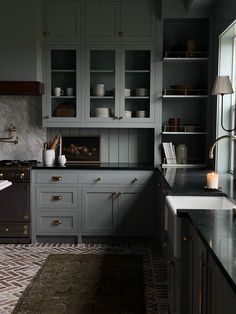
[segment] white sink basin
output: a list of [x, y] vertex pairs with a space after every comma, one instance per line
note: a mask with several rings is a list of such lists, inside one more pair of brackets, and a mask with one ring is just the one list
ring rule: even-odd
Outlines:
[[235, 202], [226, 197], [222, 196], [166, 196], [165, 213], [165, 230], [167, 231], [169, 240], [173, 248], [174, 255], [177, 259], [181, 257], [181, 246], [183, 234], [182, 233], [182, 226], [183, 218], [177, 216], [177, 209], [204, 210], [231, 210], [235, 206]]
[[177, 214], [177, 209], [206, 209], [227, 210], [232, 209], [234, 205], [235, 207], [235, 202], [226, 197], [222, 196], [166, 196], [166, 201], [174, 213]]

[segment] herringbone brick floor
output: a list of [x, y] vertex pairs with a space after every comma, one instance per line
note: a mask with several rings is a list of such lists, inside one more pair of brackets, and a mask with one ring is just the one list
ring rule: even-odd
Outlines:
[[11, 245], [0, 245], [0, 314], [7, 314], [11, 313], [21, 294], [39, 269], [49, 254], [61, 254], [65, 253], [78, 254], [138, 254], [143, 256], [143, 261], [145, 289], [145, 296], [147, 313], [164, 314], [168, 314], [167, 285], [167, 268], [158, 250], [153, 247], [134, 245], [127, 246], [121, 245], [113, 246], [101, 244], [77, 244], [79, 245], [63, 244], [58, 245], [52, 244], [20, 245]]

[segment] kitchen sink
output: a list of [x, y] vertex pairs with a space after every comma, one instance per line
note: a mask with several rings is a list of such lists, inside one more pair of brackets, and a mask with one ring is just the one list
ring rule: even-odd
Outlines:
[[175, 214], [177, 214], [177, 210], [180, 209], [199, 209], [204, 210], [204, 209], [208, 210], [210, 209], [215, 210], [213, 209], [220, 210], [227, 210], [231, 209], [236, 205], [235, 202], [224, 196], [166, 196], [166, 201], [168, 205], [172, 210]]
[[183, 219], [177, 215], [179, 209], [200, 210], [230, 210], [234, 207], [236, 203], [232, 200], [224, 196], [166, 196], [165, 213], [165, 229], [167, 232], [169, 241], [173, 248], [173, 253], [176, 258], [181, 258], [182, 233], [182, 229]]

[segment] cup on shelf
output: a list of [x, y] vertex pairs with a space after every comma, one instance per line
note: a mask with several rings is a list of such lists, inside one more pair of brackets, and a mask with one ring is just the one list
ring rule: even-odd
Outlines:
[[45, 149], [47, 150], [43, 150], [43, 162], [46, 166], [50, 166], [54, 165], [55, 161], [55, 150], [53, 149]]
[[97, 84], [95, 87], [95, 96], [102, 97], [105, 95], [105, 85], [103, 84]]
[[131, 90], [126, 88], [124, 90], [124, 96], [126, 97], [130, 97], [131, 93]]
[[73, 92], [74, 93], [73, 87], [67, 87], [66, 90], [66, 95], [69, 96], [73, 96]]
[[140, 118], [144, 118], [146, 115], [146, 111], [142, 110], [138, 110], [140, 111], [136, 111], [136, 117]]
[[53, 90], [53, 95], [58, 97], [64, 95], [64, 90], [60, 87], [54, 87]]
[[132, 116], [132, 111], [126, 111], [128, 110], [124, 111], [124, 118], [131, 118]]

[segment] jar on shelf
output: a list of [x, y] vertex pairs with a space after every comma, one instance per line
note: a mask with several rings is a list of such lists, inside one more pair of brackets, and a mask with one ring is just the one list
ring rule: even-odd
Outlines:
[[188, 152], [187, 147], [185, 144], [179, 144], [178, 146], [177, 144], [176, 151], [176, 155], [177, 163], [180, 164], [186, 164], [187, 162], [187, 156]]

